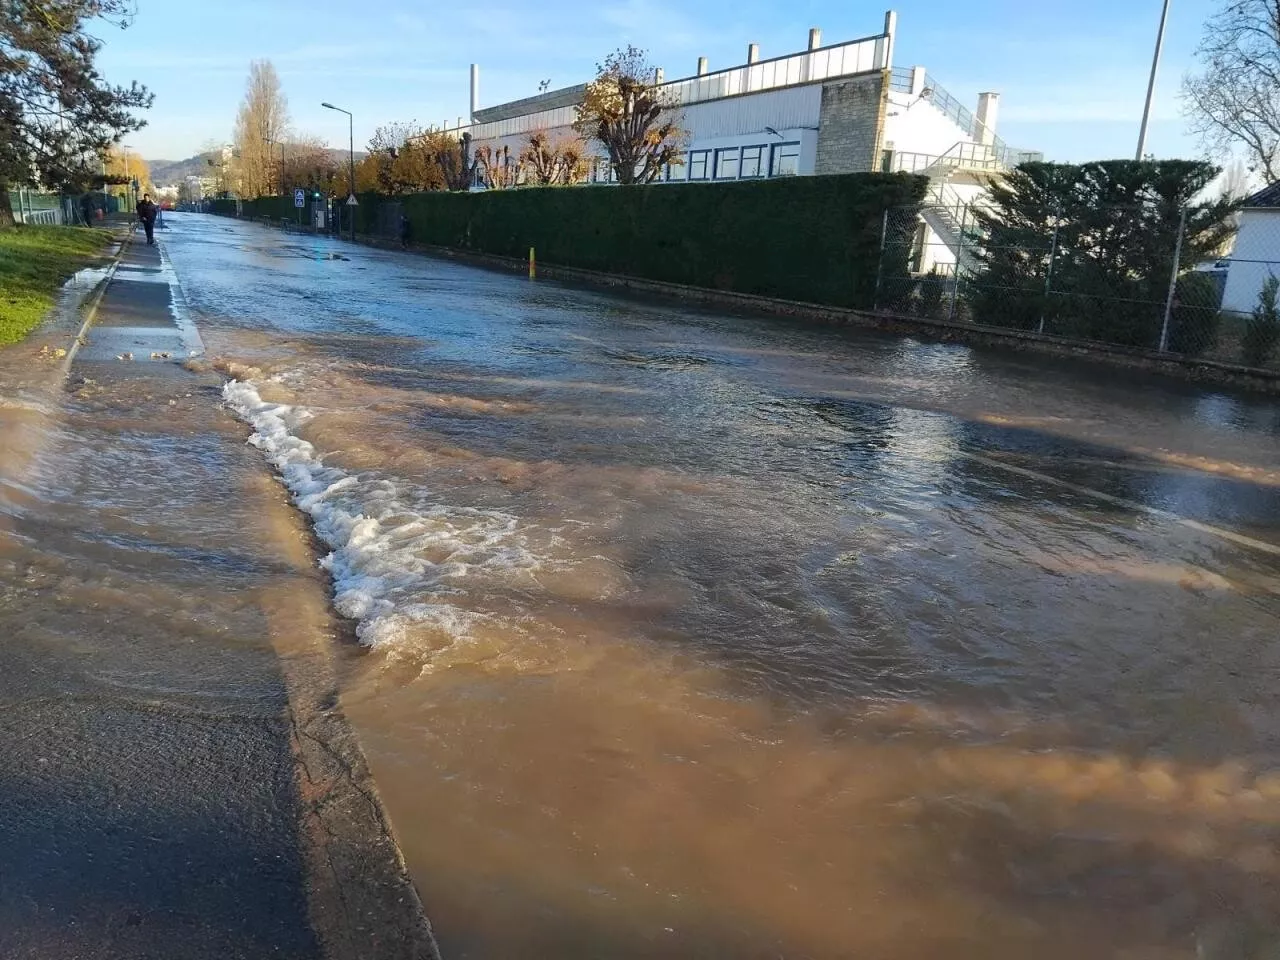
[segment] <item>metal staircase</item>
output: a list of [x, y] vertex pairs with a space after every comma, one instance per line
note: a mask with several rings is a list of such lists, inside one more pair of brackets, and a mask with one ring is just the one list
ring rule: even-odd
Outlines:
[[[930, 81], [915, 103], [925, 104], [953, 123], [961, 138], [942, 154], [930, 154], [894, 151], [886, 155], [884, 172], [906, 172], [927, 176], [931, 182], [919, 215], [933, 234], [951, 250], [960, 273], [976, 263], [976, 255], [982, 232], [973, 207], [982, 203], [982, 192], [970, 190], [967, 196], [956, 190], [954, 183], [961, 182], [977, 185], [1022, 163], [1043, 159], [1043, 154], [1009, 147], [971, 111], [935, 82]], [[891, 76], [891, 90], [912, 93], [913, 70], [897, 68]]]
[[975, 214], [975, 204], [963, 196], [943, 177], [932, 183], [920, 211], [920, 216], [938, 238], [944, 243], [954, 256], [957, 274], [962, 274], [980, 265], [977, 256], [982, 233], [981, 226]]

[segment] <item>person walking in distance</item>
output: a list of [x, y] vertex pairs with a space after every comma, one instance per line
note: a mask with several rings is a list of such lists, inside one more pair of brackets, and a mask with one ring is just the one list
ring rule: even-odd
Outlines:
[[148, 245], [154, 245], [154, 230], [158, 207], [150, 198], [149, 193], [146, 193], [138, 204], [136, 210], [138, 218], [143, 225]]

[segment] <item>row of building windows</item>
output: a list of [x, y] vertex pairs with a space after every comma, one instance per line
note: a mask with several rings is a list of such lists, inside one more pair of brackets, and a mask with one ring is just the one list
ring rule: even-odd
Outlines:
[[[772, 144], [760, 144], [737, 147], [689, 151], [685, 156], [684, 163], [667, 167], [662, 178], [668, 182], [754, 179], [797, 175], [799, 171], [800, 142], [783, 142]], [[615, 178], [611, 165], [606, 159], [600, 159], [592, 171], [591, 181], [598, 183], [612, 182]]]

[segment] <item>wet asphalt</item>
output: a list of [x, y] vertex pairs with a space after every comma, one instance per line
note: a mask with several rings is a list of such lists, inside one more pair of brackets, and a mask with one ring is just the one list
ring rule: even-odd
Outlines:
[[[135, 243], [126, 250], [65, 386], [18, 397], [44, 413], [35, 426], [0, 422], [0, 440], [18, 450], [5, 426], [36, 436], [42, 446], [26, 477], [0, 484], [0, 899], [0, 957], [123, 960], [202, 958], [430, 957], [436, 951], [421, 907], [401, 864], [358, 746], [337, 705], [328, 661], [342, 640], [323, 616], [325, 584], [315, 573], [303, 540], [283, 548], [271, 537], [267, 517], [283, 507], [242, 433], [217, 406], [218, 377], [180, 367], [203, 347], [180, 307], [180, 294], [157, 249]], [[17, 353], [9, 362], [37, 362]]]

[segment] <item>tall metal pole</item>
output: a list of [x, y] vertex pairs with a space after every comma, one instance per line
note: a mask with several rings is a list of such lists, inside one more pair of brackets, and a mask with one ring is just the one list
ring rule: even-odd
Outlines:
[[1148, 126], [1154, 91], [1163, 44], [1170, 0], [1164, 0], [1144, 108], [1135, 158], [1138, 162], [1142, 160], [1146, 151], [1146, 142]]
[[1167, 352], [1171, 321], [1173, 313], [1177, 289], [1177, 284], [1184, 238], [1186, 232], [1188, 209], [1183, 207], [1180, 218], [1168, 293], [1165, 306], [1158, 347], [1159, 353]]
[[1037, 333], [1044, 335], [1046, 324], [1046, 314], [1048, 300], [1051, 292], [1051, 284], [1055, 257], [1057, 249], [1061, 219], [1055, 217], [1054, 227], [1052, 235], [1050, 255], [1047, 267], [1043, 293], [1044, 299], [1042, 304]]
[[[321, 105], [326, 108], [345, 113], [349, 119], [349, 185], [350, 189], [347, 207], [354, 207], [352, 202], [355, 198], [355, 191], [354, 136], [353, 116], [351, 112], [324, 101]], [[355, 216], [354, 209], [349, 210], [350, 218], [350, 238], [354, 243], [355, 237]]]
[[880, 255], [878, 260], [873, 305], [873, 310], [879, 310], [887, 236], [887, 231], [889, 212], [887, 206], [882, 215], [882, 225], [880, 241]]
[[[350, 173], [350, 199], [354, 200], [356, 181], [355, 176], [354, 151], [353, 115], [348, 112], [349, 122], [349, 151]], [[355, 214], [354, 205], [349, 209], [350, 217], [350, 241], [355, 242]]]
[[122, 144], [124, 165], [127, 182], [124, 198], [126, 202], [132, 202], [135, 213], [137, 204], [138, 198], [129, 169], [129, 150], [128, 146]]

